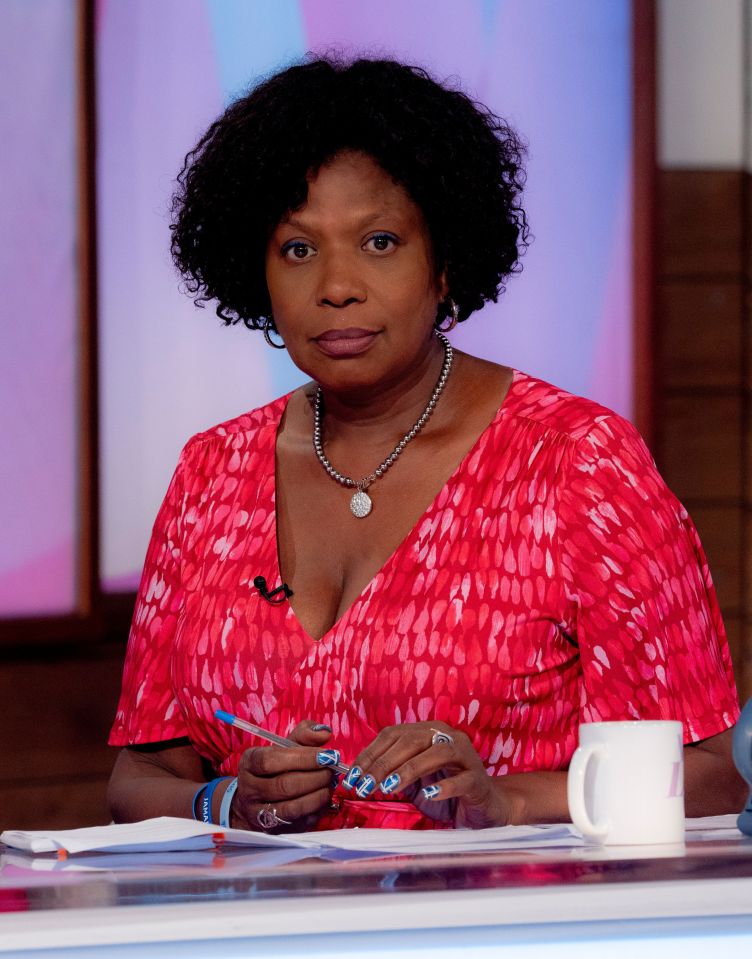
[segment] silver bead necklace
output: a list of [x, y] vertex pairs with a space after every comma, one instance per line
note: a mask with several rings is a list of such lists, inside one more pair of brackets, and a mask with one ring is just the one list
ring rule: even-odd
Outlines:
[[369, 475], [358, 481], [343, 475], [334, 468], [325, 455], [322, 442], [323, 422], [322, 400], [323, 396], [321, 388], [317, 387], [314, 399], [314, 412], [313, 445], [317, 458], [329, 476], [343, 486], [357, 489], [350, 501], [350, 509], [355, 517], [363, 518], [371, 512], [373, 504], [367, 490], [374, 481], [382, 477], [395, 462], [409, 442], [417, 436], [431, 415], [446, 384], [451, 369], [453, 358], [453, 350], [447, 338], [437, 330], [435, 334], [441, 343], [445, 354], [439, 379], [423, 412], [414, 425], [404, 436], [379, 466]]

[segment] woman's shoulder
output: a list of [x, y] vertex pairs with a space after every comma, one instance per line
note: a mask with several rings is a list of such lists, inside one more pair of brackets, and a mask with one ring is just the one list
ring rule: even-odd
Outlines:
[[260, 452], [266, 446], [274, 447], [278, 427], [287, 405], [290, 394], [286, 394], [259, 407], [222, 422], [193, 435], [184, 446], [181, 456], [182, 463], [195, 462], [197, 458], [203, 459], [208, 452], [215, 456], [225, 451], [231, 456], [243, 449], [254, 449]]
[[600, 433], [627, 435], [640, 439], [637, 430], [626, 418], [596, 401], [577, 395], [527, 373], [515, 370], [512, 384], [502, 409], [507, 417], [524, 419], [535, 423], [548, 432], [575, 441], [584, 440]]

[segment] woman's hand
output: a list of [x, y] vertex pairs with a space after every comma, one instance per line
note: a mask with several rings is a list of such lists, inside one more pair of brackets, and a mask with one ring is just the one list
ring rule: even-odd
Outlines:
[[[355, 760], [351, 772], [343, 782], [343, 787], [352, 789], [359, 798], [366, 799], [376, 791], [389, 795], [405, 791], [421, 809], [431, 816], [430, 804], [452, 799], [454, 825], [459, 827], [474, 828], [508, 824], [514, 820], [512, 802], [498, 779], [490, 777], [467, 735], [440, 722], [429, 721], [386, 727]], [[443, 733], [453, 741], [433, 744], [435, 733]]]
[[303, 721], [289, 734], [289, 738], [301, 744], [299, 748], [284, 748], [276, 746], [250, 748], [244, 752], [239, 763], [237, 791], [232, 801], [231, 826], [256, 831], [263, 829], [257, 816], [262, 809], [267, 809], [286, 822], [269, 831], [302, 831], [313, 827], [319, 815], [330, 806], [334, 785], [333, 774], [322, 762], [321, 751], [332, 734], [328, 728], [317, 729], [312, 721]]

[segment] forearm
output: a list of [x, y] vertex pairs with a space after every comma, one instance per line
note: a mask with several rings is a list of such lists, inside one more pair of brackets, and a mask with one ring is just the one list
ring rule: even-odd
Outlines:
[[570, 821], [567, 798], [567, 771], [539, 771], [509, 775], [494, 778], [494, 785], [498, 792], [503, 793], [503, 801], [508, 804], [509, 816], [505, 824], [513, 825], [560, 822]]
[[[113, 819], [117, 822], [131, 822], [161, 816], [193, 818], [193, 801], [197, 791], [207, 782], [200, 759], [189, 745], [152, 753], [141, 754], [131, 749], [122, 750], [115, 764], [108, 789], [108, 799]], [[220, 783], [214, 793], [212, 804], [212, 820], [218, 821], [221, 798], [228, 784]]]
[[732, 729], [721, 734], [684, 748], [685, 784], [685, 814], [690, 818], [741, 812], [747, 797], [746, 785], [734, 766], [732, 758]]
[[156, 774], [152, 776], [144, 776], [137, 779], [109, 784], [108, 798], [113, 818], [116, 822], [129, 822], [162, 816], [193, 818], [192, 800], [202, 783], [186, 781], [170, 775]]

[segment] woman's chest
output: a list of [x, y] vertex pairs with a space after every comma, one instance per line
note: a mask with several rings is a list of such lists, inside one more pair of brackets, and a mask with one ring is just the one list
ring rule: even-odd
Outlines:
[[[274, 460], [197, 487], [183, 514], [183, 604], [179, 633], [179, 660], [184, 679], [212, 689], [225, 674], [243, 689], [279, 689], [303, 676], [312, 688], [323, 688], [315, 673], [337, 678], [340, 690], [364, 684], [387, 695], [395, 687], [419, 697], [428, 685], [439, 682], [452, 694], [454, 688], [493, 687], [493, 673], [515, 678], [543, 673], [572, 654], [568, 641], [549, 641], [566, 633], [571, 610], [557, 570], [555, 476], [557, 463], [520, 455], [509, 445], [495, 458], [481, 445], [437, 492], [422, 482], [404, 485], [395, 471], [373, 485], [373, 514], [359, 520], [348, 511], [350, 494], [323, 474], [297, 484], [275, 479]], [[283, 580], [293, 587], [292, 601], [269, 602], [253, 583], [261, 575], [272, 590]]]
[[[254, 583], [262, 576], [271, 591], [284, 582], [294, 590], [290, 603], [282, 603], [298, 629], [312, 641], [327, 635], [352, 607], [393, 620], [409, 606], [430, 606], [434, 620], [441, 610], [448, 631], [483, 620], [485, 609], [511, 617], [532, 614], [555, 619], [562, 611], [562, 585], [558, 579], [555, 478], [559, 462], [541, 455], [529, 462], [509, 444], [499, 452], [480, 444], [448, 480], [441, 481], [448, 462], [441, 461], [438, 473], [427, 468], [388, 473], [372, 485], [373, 510], [366, 518], [356, 518], [348, 507], [352, 492], [333, 481], [323, 470], [298, 469], [283, 460], [275, 475], [274, 454], [256, 458], [243, 469], [222, 471], [190, 492], [182, 516], [182, 583], [191, 625], [224, 634], [240, 622], [250, 637], [264, 627], [265, 615], [280, 608], [266, 602]], [[406, 457], [403, 468], [420, 462]]]
[[410, 562], [414, 529], [431, 505], [446, 478], [437, 478], [430, 471], [387, 474], [367, 489], [372, 508], [367, 516], [356, 516], [351, 507], [354, 489], [338, 484], [320, 469], [312, 473], [291, 468], [278, 474], [277, 539], [280, 574], [293, 590], [291, 602], [297, 617], [310, 637], [318, 639], [331, 630], [380, 572], [393, 563]]
[[197, 690], [199, 696], [220, 689], [233, 689], [246, 701], [254, 703], [259, 715], [284, 694], [318, 709], [344, 701], [370, 703], [369, 712], [401, 702], [402, 708], [424, 711], [440, 700], [442, 710], [484, 696], [497, 702], [528, 698], [535, 684], [575, 659], [577, 652], [567, 637], [571, 612], [564, 587], [554, 573], [552, 544], [545, 541], [543, 518], [533, 511], [514, 522], [508, 511], [487, 512], [465, 508], [463, 498], [442, 502], [418, 521], [408, 540], [381, 566], [330, 628], [315, 640], [302, 624], [297, 607], [280, 595], [270, 602], [252, 583], [257, 574], [264, 575], [270, 588], [276, 587], [274, 529], [258, 535], [258, 546], [250, 557], [236, 540], [228, 551], [226, 530], [206, 550], [215, 560], [206, 562], [192, 589], [186, 592], [176, 643], [176, 685]]

